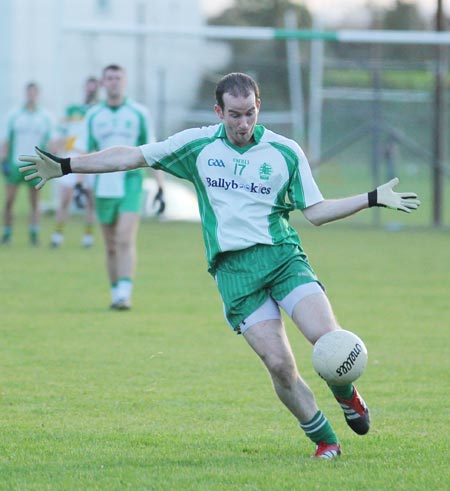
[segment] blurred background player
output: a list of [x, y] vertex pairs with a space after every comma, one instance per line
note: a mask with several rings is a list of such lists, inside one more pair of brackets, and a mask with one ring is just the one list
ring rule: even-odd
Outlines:
[[[0, 158], [5, 179], [6, 187], [3, 217], [3, 224], [2, 244], [9, 244], [12, 237], [14, 216], [13, 211], [19, 185], [25, 182], [23, 176], [18, 169], [19, 164], [18, 156], [24, 152], [33, 152], [35, 146], [43, 145], [46, 149], [53, 130], [52, 119], [48, 111], [39, 105], [40, 87], [34, 82], [29, 82], [25, 88], [25, 102], [23, 106], [13, 111], [7, 119], [7, 133], [0, 148]], [[39, 222], [40, 218], [39, 199], [39, 191], [34, 188], [35, 180], [27, 183], [29, 191], [30, 212], [29, 223], [29, 233], [30, 245], [39, 245]]]
[[[144, 169], [137, 169], [129, 171], [108, 173], [96, 176], [94, 189], [96, 213], [102, 229], [106, 254], [107, 269], [111, 287], [111, 308], [115, 310], [130, 310], [137, 255], [136, 242], [141, 213], [143, 194]], [[87, 152], [102, 150], [114, 145], [140, 145], [150, 141], [149, 115], [145, 107], [126, 97], [127, 79], [125, 70], [119, 65], [109, 65], [103, 69], [101, 82], [106, 94], [106, 102], [98, 104], [89, 110], [86, 116], [85, 124]], [[158, 185], [158, 191], [156, 199], [161, 214], [164, 210], [163, 177], [161, 171], [153, 171]]]
[[[58, 206], [56, 212], [56, 222], [54, 231], [51, 238], [50, 246], [54, 248], [61, 246], [64, 240], [64, 228], [69, 216], [71, 204], [74, 197], [77, 208], [85, 208], [85, 228], [81, 243], [85, 247], [90, 247], [94, 244], [93, 230], [95, 219], [95, 212], [93, 192], [94, 175], [82, 176], [73, 174], [66, 176], [58, 182], [57, 193]], [[84, 85], [84, 100], [82, 104], [67, 106], [65, 117], [61, 129], [62, 136], [54, 144], [54, 149], [68, 156], [72, 156], [82, 153], [80, 149], [86, 146], [83, 133], [84, 129], [84, 119], [89, 108], [97, 103], [99, 84], [98, 79], [89, 76]]]

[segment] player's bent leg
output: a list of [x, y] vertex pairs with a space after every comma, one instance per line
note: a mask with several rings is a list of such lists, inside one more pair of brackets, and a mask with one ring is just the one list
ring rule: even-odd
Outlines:
[[[294, 357], [281, 318], [262, 320], [245, 328], [243, 334], [245, 339], [262, 360], [272, 378], [273, 386], [280, 400], [296, 418], [307, 436], [316, 444], [316, 452], [313, 457], [328, 459], [338, 457], [341, 451], [337, 438], [327, 419], [317, 407], [313, 393], [303, 379], [299, 375]], [[257, 312], [252, 316], [255, 320]]]
[[275, 390], [279, 398], [301, 423], [310, 420], [318, 410], [312, 392], [299, 375], [294, 357], [281, 319], [273, 319], [259, 322], [251, 327], [244, 333], [244, 337], [263, 362], [267, 369], [272, 379]]
[[[327, 297], [323, 291], [313, 291], [305, 287], [312, 284], [307, 284], [297, 288], [279, 303], [291, 316], [294, 322], [309, 341], [313, 344], [323, 335], [329, 332], [340, 328], [336, 320], [329, 301]], [[360, 395], [352, 384], [344, 386], [329, 386], [344, 412], [344, 416], [349, 427], [356, 433], [360, 435], [364, 435], [369, 431], [370, 423], [370, 418], [369, 409]]]

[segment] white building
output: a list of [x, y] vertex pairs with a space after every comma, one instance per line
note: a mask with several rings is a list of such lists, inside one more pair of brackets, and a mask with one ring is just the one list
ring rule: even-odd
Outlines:
[[[22, 102], [24, 86], [30, 80], [36, 81], [42, 88], [42, 104], [49, 108], [57, 118], [62, 116], [64, 106], [80, 101], [84, 79], [90, 75], [99, 76], [103, 67], [111, 63], [119, 64], [127, 68], [129, 80], [129, 95], [148, 106], [156, 123], [157, 137], [162, 138], [183, 127], [185, 115], [195, 100], [202, 75], [208, 71], [219, 70], [228, 60], [228, 49], [220, 43], [212, 43], [197, 37], [170, 36], [165, 34], [142, 34], [146, 27], [171, 28], [197, 28], [205, 24], [205, 16], [198, 0], [0, 0], [0, 119], [2, 124], [8, 110]], [[141, 29], [141, 35], [134, 32], [135, 28]]]

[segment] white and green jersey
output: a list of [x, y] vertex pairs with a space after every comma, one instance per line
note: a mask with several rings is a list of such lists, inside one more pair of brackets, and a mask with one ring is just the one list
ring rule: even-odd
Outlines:
[[[104, 103], [97, 104], [88, 111], [85, 121], [85, 148], [87, 152], [102, 150], [115, 145], [136, 146], [142, 145], [150, 141], [149, 135], [148, 112], [145, 107], [127, 98], [123, 104], [117, 107], [111, 107]], [[97, 197], [108, 198], [120, 198], [124, 196], [125, 190], [125, 172], [114, 172], [96, 176], [95, 193]]]
[[321, 201], [323, 197], [314, 180], [307, 159], [298, 144], [259, 125], [254, 130], [254, 143], [242, 148], [234, 145], [227, 139], [224, 124], [186, 130], [176, 134], [162, 142], [142, 146], [141, 150], [149, 166], [166, 171], [176, 176], [191, 181], [195, 187], [198, 199], [209, 270], [213, 273], [217, 254], [228, 251], [245, 249], [256, 244], [272, 244], [293, 243], [301, 245], [296, 231], [288, 224], [289, 212], [295, 209], [303, 209]]
[[63, 121], [58, 128], [61, 135], [67, 139], [65, 151], [66, 151], [68, 156], [76, 155], [80, 153], [80, 144], [84, 150], [86, 146], [84, 133], [85, 129], [84, 120], [87, 112], [92, 105], [84, 104], [74, 104], [67, 107], [65, 111], [65, 116]]
[[18, 166], [23, 165], [19, 160], [19, 155], [33, 155], [35, 152], [34, 147], [38, 146], [45, 149], [52, 135], [53, 127], [53, 122], [51, 116], [45, 109], [38, 107], [34, 110], [29, 110], [25, 106], [13, 111], [8, 118], [6, 140], [9, 146], [8, 160], [10, 164]]

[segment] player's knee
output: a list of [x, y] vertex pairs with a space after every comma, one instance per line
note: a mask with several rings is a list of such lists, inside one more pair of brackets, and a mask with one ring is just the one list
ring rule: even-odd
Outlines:
[[294, 363], [290, 360], [282, 358], [278, 358], [276, 359], [272, 359], [266, 363], [266, 365], [275, 383], [282, 386], [284, 388], [289, 389], [295, 382], [297, 378], [297, 371]]
[[116, 244], [111, 242], [107, 242], [105, 247], [107, 255], [110, 257], [115, 257], [117, 253]]
[[337, 323], [333, 322], [328, 322], [330, 323], [323, 323], [319, 328], [315, 330], [311, 337], [310, 342], [314, 345], [317, 341], [320, 338], [324, 335], [330, 332], [340, 329], [339, 325]]
[[124, 251], [130, 250], [133, 246], [133, 242], [130, 236], [119, 236], [117, 239], [116, 244], [118, 249]]

